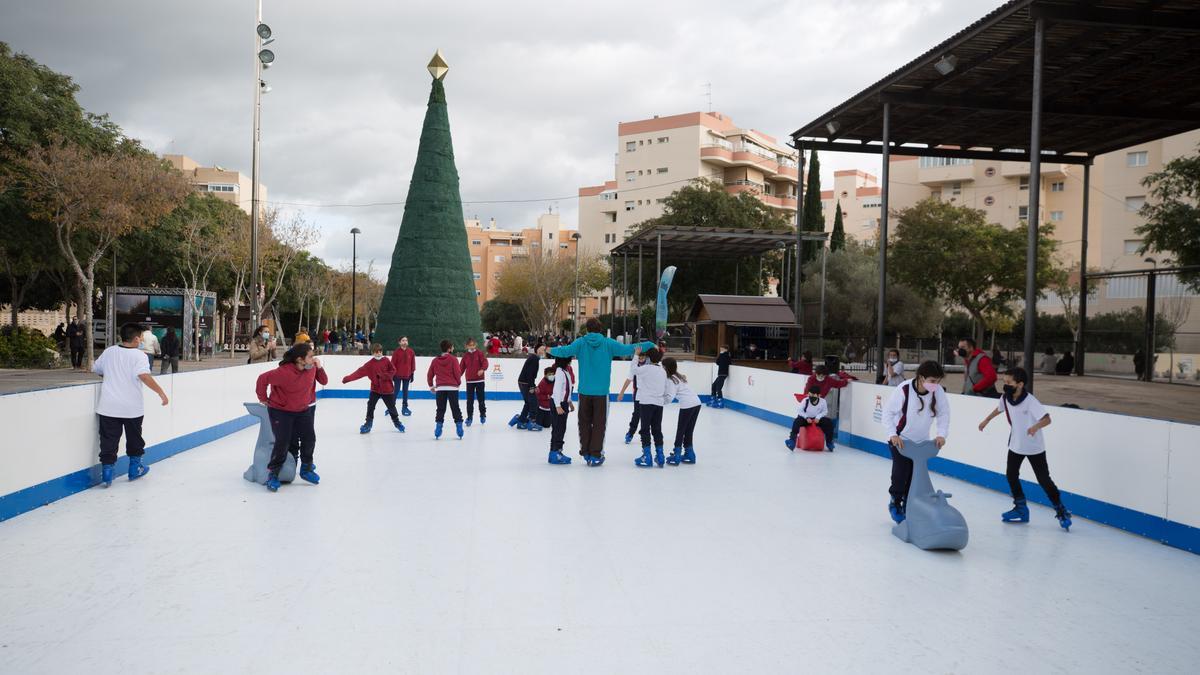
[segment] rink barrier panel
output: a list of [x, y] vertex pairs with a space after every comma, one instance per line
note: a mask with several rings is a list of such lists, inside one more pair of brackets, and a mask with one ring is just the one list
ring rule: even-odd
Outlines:
[[[1200, 492], [1193, 489], [1200, 476], [1200, 426], [1050, 406], [1054, 423], [1045, 431], [1052, 474], [1060, 484], [1069, 508], [1078, 515], [1200, 554]], [[98, 484], [96, 417], [93, 413], [98, 385], [85, 384], [0, 396], [0, 420], [5, 420], [6, 442], [0, 449], [0, 462], [11, 469], [0, 474], [0, 522]], [[254, 381], [260, 373], [275, 366], [271, 363], [188, 372], [157, 378], [173, 401], [166, 409], [146, 390], [146, 461], [153, 463], [252, 426], [255, 418], [246, 414], [241, 404], [253, 398]], [[983, 435], [973, 428], [995, 401], [952, 394], [951, 442], [930, 468], [946, 475], [1007, 494], [1004, 464], [1007, 423], [999, 416]], [[787, 428], [797, 410], [793, 394], [804, 390], [805, 378], [793, 374], [733, 366], [724, 391], [728, 408]], [[840, 410], [838, 441], [847, 446], [888, 457], [881, 427], [873, 418], [878, 397], [885, 402], [891, 388], [859, 381], [840, 392], [835, 403]], [[330, 385], [318, 388], [318, 399], [366, 398], [370, 393], [365, 379], [342, 386], [341, 379], [368, 359], [360, 356], [324, 356]], [[485, 379], [489, 399], [520, 400], [515, 381], [524, 359], [494, 359]], [[715, 365], [684, 361], [679, 364], [697, 393], [706, 401]], [[417, 377], [410, 387], [410, 399], [432, 400], [423, 376], [431, 358], [418, 356]], [[628, 373], [628, 362], [613, 363], [610, 391], [618, 392]], [[1029, 499], [1046, 504], [1044, 494], [1035, 481], [1022, 479]], [[124, 476], [127, 460], [122, 454], [117, 467], [118, 476]], [[56, 440], [52, 447], [46, 441], [49, 424]], [[979, 441], [971, 444], [958, 442], [963, 438]]]

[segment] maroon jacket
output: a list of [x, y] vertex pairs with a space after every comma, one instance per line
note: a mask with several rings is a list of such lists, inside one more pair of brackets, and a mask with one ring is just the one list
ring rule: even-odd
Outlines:
[[458, 360], [451, 353], [444, 353], [431, 361], [427, 374], [427, 382], [430, 387], [436, 389], [444, 388], [457, 390], [461, 385], [461, 378], [462, 374]]
[[551, 400], [553, 391], [554, 383], [544, 377], [536, 388], [536, 392], [539, 408], [550, 409], [552, 402]]
[[375, 359], [371, 358], [358, 369], [352, 373], [344, 377], [342, 381], [343, 384], [365, 377], [370, 379], [370, 391], [377, 394], [393, 394], [395, 390], [393, 379], [396, 375], [395, 368], [391, 361], [386, 358]]
[[395, 377], [403, 379], [409, 379], [415, 374], [416, 361], [415, 352], [410, 348], [402, 349], [397, 347], [390, 358], [395, 371]]
[[[486, 356], [477, 348], [474, 352], [465, 352], [461, 359], [460, 364], [461, 372], [467, 383], [484, 381], [489, 362]], [[477, 374], [481, 370], [486, 371], [483, 376]]]
[[288, 363], [263, 373], [257, 378], [256, 387], [257, 398], [261, 401], [265, 400], [270, 408], [291, 412], [303, 412], [316, 401], [315, 391], [316, 383], [324, 385], [329, 382], [324, 368], [300, 369], [294, 364]]
[[814, 375], [806, 382], [805, 389], [814, 384], [820, 386], [820, 394], [821, 398], [826, 398], [829, 392], [833, 389], [838, 389], [846, 387], [849, 383], [849, 379], [844, 379], [838, 376], [829, 376], [827, 375], [823, 381], [818, 381]]

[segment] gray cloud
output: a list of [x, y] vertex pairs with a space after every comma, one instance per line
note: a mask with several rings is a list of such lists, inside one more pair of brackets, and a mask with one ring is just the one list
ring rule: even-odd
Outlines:
[[[262, 177], [272, 201], [302, 204], [404, 202], [430, 82], [423, 66], [439, 46], [451, 66], [447, 87], [463, 200], [535, 200], [523, 203], [467, 203], [463, 211], [513, 228], [531, 225], [536, 214], [553, 207], [574, 225], [577, 187], [611, 179], [617, 122], [704, 109], [704, 83], [712, 82], [713, 106], [741, 124], [781, 137], [994, 8], [993, 1], [868, 0], [728, 3], [684, 1], [583, 3], [459, 1], [454, 3], [266, 1], [263, 15], [276, 34], [277, 65], [265, 73], [274, 90], [264, 100]], [[167, 1], [5, 0], [0, 40], [77, 80], [85, 107], [104, 113], [157, 152], [184, 153], [202, 162], [250, 171], [253, 1], [214, 0], [201, 4]], [[360, 226], [359, 256], [386, 270], [402, 214], [402, 206], [339, 208], [285, 206], [305, 213], [325, 234], [312, 250], [333, 264], [349, 263], [351, 226]], [[830, 155], [822, 158], [826, 181], [839, 168], [878, 169], [878, 161], [866, 156]]]

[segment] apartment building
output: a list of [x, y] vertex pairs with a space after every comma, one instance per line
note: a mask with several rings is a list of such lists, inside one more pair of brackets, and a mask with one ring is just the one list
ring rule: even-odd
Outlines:
[[[501, 271], [508, 262], [534, 255], [565, 255], [574, 258], [577, 243], [573, 236], [578, 230], [563, 225], [558, 214], [547, 213], [539, 216], [536, 227], [517, 230], [501, 229], [493, 217], [486, 224], [477, 218], [465, 220], [477, 298], [480, 308], [487, 301], [495, 298]], [[580, 308], [581, 318], [607, 313], [608, 297], [584, 298]], [[571, 316], [574, 309], [573, 302], [568, 302], [563, 311], [563, 319]]]
[[695, 179], [708, 179], [723, 184], [730, 193], [750, 192], [772, 209], [795, 214], [798, 176], [796, 152], [768, 134], [752, 129], [739, 127], [731, 118], [719, 112], [694, 112], [618, 124], [614, 179], [601, 184], [579, 188], [579, 228], [584, 246], [599, 251], [607, 251], [623, 241], [627, 230], [643, 221], [661, 215], [666, 197]]
[[[1098, 156], [1090, 173], [1088, 266], [1110, 271], [1150, 268], [1138, 250], [1142, 243], [1134, 229], [1144, 221], [1137, 211], [1146, 203], [1148, 190], [1141, 182], [1147, 175], [1159, 171], [1171, 159], [1199, 151], [1200, 131], [1193, 131]], [[985, 160], [892, 156], [889, 203], [892, 210], [902, 209], [928, 197], [984, 210], [989, 221], [1011, 228], [1028, 219], [1030, 172], [1028, 163]], [[1054, 238], [1058, 240], [1060, 261], [1078, 267], [1082, 234], [1083, 166], [1048, 162], [1041, 165], [1040, 223], [1054, 226]], [[836, 171], [832, 189], [821, 192], [827, 228], [831, 230], [837, 203], [843, 208], [843, 226], [848, 236], [872, 241], [877, 235], [881, 207], [877, 177], [861, 171]], [[1120, 310], [1145, 304], [1146, 280], [1141, 278], [1116, 279], [1102, 285], [1092, 300], [1089, 313]], [[1172, 278], [1159, 279], [1156, 293], [1159, 298], [1192, 298], [1196, 297]], [[1200, 307], [1196, 308], [1181, 330], [1200, 331]], [[1050, 298], [1042, 303], [1045, 311], [1062, 311], [1057, 299]]]
[[[163, 155], [165, 159], [175, 168], [184, 174], [197, 191], [210, 193], [218, 198], [236, 205], [249, 214], [251, 210], [252, 189], [251, 178], [233, 170], [229, 170], [219, 166], [209, 167], [200, 166], [195, 160], [183, 155]], [[267, 199], [267, 187], [260, 183], [259, 188], [260, 192], [259, 199], [261, 203]]]

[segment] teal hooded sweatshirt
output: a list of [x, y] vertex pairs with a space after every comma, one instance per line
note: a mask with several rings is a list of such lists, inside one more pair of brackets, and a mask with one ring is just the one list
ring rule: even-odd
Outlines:
[[573, 357], [579, 361], [579, 379], [577, 391], [580, 395], [599, 396], [608, 396], [610, 392], [611, 370], [614, 357], [625, 357], [634, 355], [635, 348], [640, 346], [644, 352], [656, 347], [655, 343], [648, 341], [637, 344], [622, 344], [599, 333], [588, 333], [578, 338], [569, 345], [549, 349], [549, 354], [554, 357], [566, 358]]

